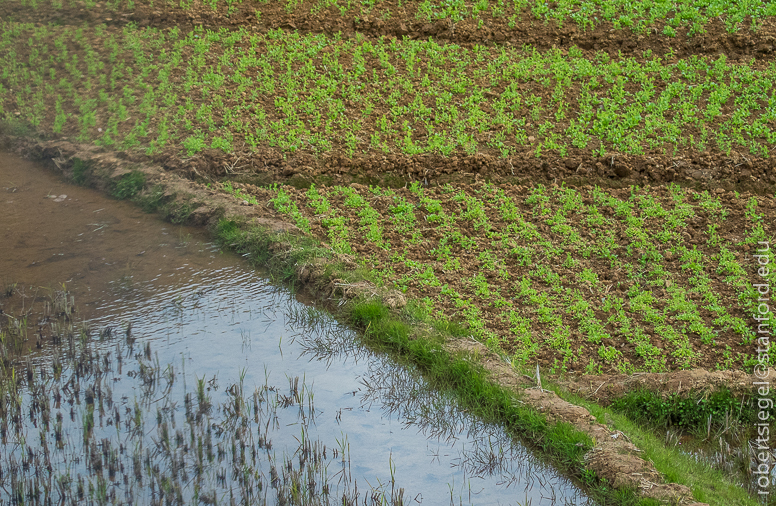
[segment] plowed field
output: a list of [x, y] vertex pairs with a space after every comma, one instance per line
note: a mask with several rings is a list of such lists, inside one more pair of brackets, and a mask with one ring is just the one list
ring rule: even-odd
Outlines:
[[[665, 371], [697, 367], [719, 369], [754, 368], [757, 331], [770, 326], [772, 316], [753, 284], [771, 283], [774, 274], [758, 275], [758, 266], [773, 259], [774, 161], [776, 107], [773, 6], [717, 3], [687, 5], [499, 2], [195, 2], [21, 3], [2, 1], [0, 111], [5, 133], [93, 144], [133, 161], [150, 160], [256, 205], [273, 204], [275, 212], [290, 214], [300, 228], [367, 266], [377, 266], [383, 283], [396, 285], [434, 313], [466, 323], [475, 335], [523, 365], [537, 361], [553, 373]], [[765, 320], [751, 320], [759, 306]]]

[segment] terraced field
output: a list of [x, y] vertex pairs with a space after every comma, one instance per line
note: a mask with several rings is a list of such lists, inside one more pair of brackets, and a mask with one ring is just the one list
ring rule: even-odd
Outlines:
[[[676, 185], [606, 191], [586, 185], [578, 189], [565, 186], [500, 187], [490, 183], [426, 188], [417, 183], [397, 190], [359, 185], [262, 190], [252, 186], [226, 183], [220, 187], [257, 206], [267, 201], [295, 222], [299, 229], [323, 239], [337, 253], [359, 257], [366, 266], [378, 266], [382, 283], [394, 284], [419, 302], [434, 316], [460, 318], [478, 339], [506, 352], [517, 365], [533, 364], [537, 359], [551, 373], [658, 372], [699, 367], [715, 370], [751, 368], [756, 364], [756, 333], [749, 320], [762, 299], [748, 272], [753, 253], [763, 262], [773, 262], [773, 250], [761, 246], [769, 241], [766, 230], [775, 217], [772, 199], [743, 198], [721, 190], [713, 193], [685, 190]], [[770, 272], [763, 283], [774, 283]]]
[[[695, 368], [750, 372], [776, 364], [776, 358], [757, 351], [773, 331], [774, 225], [776, 218], [776, 68], [774, 58], [776, 4], [759, 1], [463, 1], [138, 1], [92, 2], [4, 0], [0, 3], [0, 123], [7, 143], [57, 140], [100, 150], [132, 163], [156, 163], [266, 217], [282, 218], [321, 242], [336, 257], [358, 265], [376, 285], [398, 289], [427, 317], [456, 322], [522, 373], [539, 366], [552, 378], [607, 374], [668, 373]], [[180, 221], [197, 212], [193, 201]], [[714, 424], [729, 415], [715, 412]]]
[[640, 183], [690, 180], [710, 187], [720, 180], [758, 187], [776, 182], [769, 154], [774, 140], [774, 67], [758, 60], [733, 61], [725, 55], [679, 58], [672, 52], [660, 54], [648, 50], [627, 55], [582, 50], [577, 46], [540, 52], [530, 46], [441, 44], [431, 40], [330, 36], [273, 29], [262, 33], [242, 27], [233, 30], [119, 29], [108, 26], [55, 26], [5, 22], [2, 41], [2, 115], [19, 119], [44, 132], [117, 150], [141, 150], [175, 168], [185, 161], [218, 177], [244, 167], [261, 174], [270, 166], [280, 177], [298, 174], [304, 178], [348, 176], [389, 185], [398, 179], [437, 182], [461, 180], [479, 173], [496, 181], [515, 179], [628, 179]]

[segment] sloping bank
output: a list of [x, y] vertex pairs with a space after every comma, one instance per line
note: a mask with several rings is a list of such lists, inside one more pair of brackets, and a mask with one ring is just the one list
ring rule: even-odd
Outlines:
[[758, 504], [739, 485], [729, 482], [720, 471], [711, 470], [680, 451], [667, 449], [661, 442], [623, 417], [596, 404], [575, 397], [575, 404], [563, 399], [571, 395], [553, 385], [534, 384], [483, 345], [470, 339], [465, 329], [452, 322], [429, 318], [399, 292], [374, 285], [369, 271], [360, 267], [350, 258], [335, 254], [288, 222], [268, 206], [257, 206], [168, 172], [159, 167], [86, 146], [57, 141], [44, 142], [4, 137], [0, 143], [63, 173], [77, 183], [97, 188], [118, 198], [131, 199], [148, 211], [160, 213], [171, 222], [208, 226], [217, 240], [227, 247], [270, 269], [275, 276], [309, 292], [363, 331], [371, 345], [381, 347], [411, 361], [442, 388], [453, 388], [466, 408], [484, 418], [502, 423], [552, 463], [585, 483], [591, 494], [606, 504], [684, 504], [737, 505]]

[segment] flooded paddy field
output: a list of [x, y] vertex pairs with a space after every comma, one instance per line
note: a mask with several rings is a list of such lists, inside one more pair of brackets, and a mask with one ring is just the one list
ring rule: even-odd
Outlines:
[[499, 427], [482, 422], [458, 408], [452, 396], [436, 390], [411, 368], [362, 347], [357, 334], [325, 313], [304, 304], [232, 255], [222, 253], [195, 230], [164, 224], [126, 204], [65, 183], [29, 162], [3, 155], [0, 159], [1, 210], [0, 253], [2, 364], [0, 375], [0, 504], [401, 504], [593, 504], [574, 483], [536, 459]]

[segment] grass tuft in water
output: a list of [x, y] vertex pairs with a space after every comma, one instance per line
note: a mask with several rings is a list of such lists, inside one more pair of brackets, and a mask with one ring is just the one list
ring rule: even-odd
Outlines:
[[155, 185], [154, 187], [148, 188], [136, 195], [134, 200], [145, 212], [150, 213], [156, 212], [158, 210], [165, 204], [166, 200], [164, 187], [161, 185]]
[[[338, 451], [327, 451], [327, 446], [309, 435], [316, 413], [312, 390], [303, 377], [288, 377], [288, 391], [268, 383], [246, 393], [244, 369], [237, 382], [227, 384], [220, 395], [216, 378], [196, 377], [196, 393], [172, 389], [177, 374], [172, 364], [162, 367], [149, 342], [141, 337], [138, 347], [114, 333], [100, 332], [104, 339], [91, 341], [88, 330], [73, 323], [64, 311], [53, 312], [54, 303], [48, 305], [52, 333], [58, 334], [46, 360], [34, 365], [29, 358], [9, 357], [0, 368], [0, 489], [6, 492], [11, 504], [45, 505], [55, 496], [58, 503], [121, 504], [270, 504], [299, 505], [362, 504], [405, 505], [404, 490], [394, 486], [360, 487], [352, 476], [347, 435]], [[298, 447], [292, 454], [273, 451], [272, 436], [282, 433], [279, 416], [294, 416], [299, 427]], [[125, 381], [135, 395], [134, 400], [118, 392]], [[310, 313], [298, 316], [315, 325], [317, 317]], [[60, 300], [73, 302], [66, 294]]]

